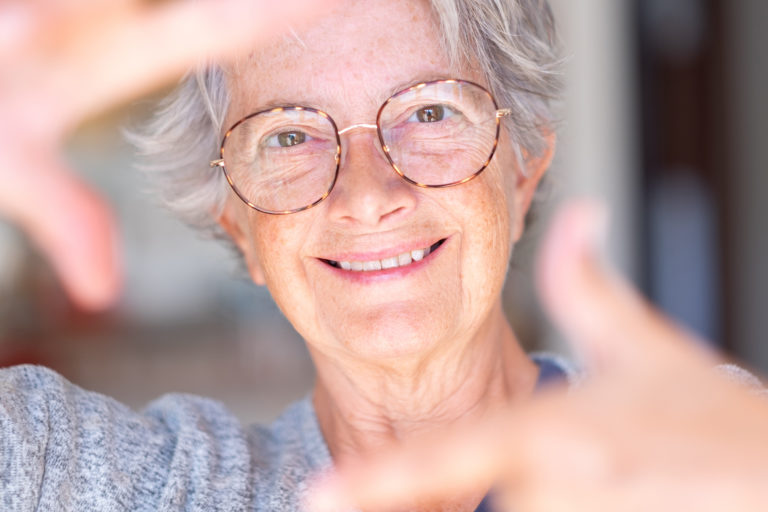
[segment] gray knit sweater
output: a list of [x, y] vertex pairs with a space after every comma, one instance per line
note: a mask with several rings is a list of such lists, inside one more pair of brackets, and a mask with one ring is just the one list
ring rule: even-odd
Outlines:
[[[0, 370], [0, 512], [30, 511], [100, 511], [293, 511], [301, 509], [300, 503], [310, 475], [331, 464], [329, 452], [318, 425], [312, 402], [308, 397], [292, 405], [270, 426], [243, 426], [221, 403], [200, 397], [179, 394], [167, 395], [152, 403], [141, 415], [105, 396], [78, 388], [51, 370], [35, 366], [21, 366]], [[537, 357], [543, 374], [563, 373], [560, 360]]]
[[269, 427], [255, 426], [244, 427], [223, 405], [215, 401], [190, 395], [167, 395], [154, 402], [140, 415], [110, 398], [78, 388], [59, 375], [42, 367], [22, 366], [0, 371], [0, 508], [3, 512], [30, 511], [153, 511], [258, 511], [299, 510], [300, 496], [309, 475], [331, 463], [330, 455], [320, 432], [311, 402], [308, 398], [296, 403]]

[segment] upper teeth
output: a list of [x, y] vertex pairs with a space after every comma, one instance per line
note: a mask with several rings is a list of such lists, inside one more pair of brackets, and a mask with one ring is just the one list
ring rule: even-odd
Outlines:
[[339, 267], [345, 270], [358, 271], [369, 271], [387, 269], [408, 265], [415, 261], [419, 261], [425, 257], [430, 253], [430, 247], [414, 250], [378, 260], [364, 261], [342, 261], [336, 262]]

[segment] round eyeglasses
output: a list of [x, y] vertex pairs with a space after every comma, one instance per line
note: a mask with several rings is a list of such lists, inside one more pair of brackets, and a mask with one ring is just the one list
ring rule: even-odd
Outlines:
[[394, 171], [406, 181], [418, 187], [437, 188], [459, 185], [476, 177], [488, 166], [496, 150], [500, 128], [500, 118], [510, 114], [510, 109], [499, 109], [492, 95], [479, 84], [463, 80], [437, 80], [417, 84], [394, 94], [382, 104], [378, 111], [375, 125], [357, 124], [339, 130], [330, 115], [317, 109], [300, 106], [281, 106], [252, 113], [235, 123], [225, 134], [221, 143], [219, 159], [210, 162], [211, 167], [221, 167], [232, 189], [249, 206], [261, 212], [271, 214], [290, 214], [311, 208], [329, 196], [337, 179], [342, 156], [341, 135], [357, 128], [376, 129], [382, 151]]

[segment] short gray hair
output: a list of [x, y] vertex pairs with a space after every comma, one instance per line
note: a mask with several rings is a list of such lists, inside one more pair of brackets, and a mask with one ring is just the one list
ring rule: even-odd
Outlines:
[[[538, 155], [546, 146], [545, 138], [554, 124], [551, 101], [559, 95], [561, 83], [559, 72], [560, 62], [553, 15], [546, 0], [430, 0], [440, 24], [444, 47], [454, 64], [469, 63], [482, 71], [499, 105], [511, 109], [511, 115], [506, 117], [506, 125], [523, 170], [524, 166], [519, 147], [530, 155]], [[209, 168], [209, 161], [218, 157], [219, 142], [229, 102], [229, 96], [223, 71], [215, 64], [190, 72], [175, 90], [159, 104], [151, 118], [141, 129], [130, 131], [127, 136], [142, 157], [141, 167], [156, 185], [164, 203], [187, 223], [217, 237], [224, 237], [216, 221], [228, 195], [228, 184], [219, 168]]]

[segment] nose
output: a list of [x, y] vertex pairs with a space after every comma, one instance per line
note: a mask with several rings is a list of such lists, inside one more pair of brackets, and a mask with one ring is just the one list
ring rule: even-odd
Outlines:
[[416, 205], [418, 190], [404, 180], [392, 169], [380, 148], [374, 125], [361, 125], [349, 126], [338, 133], [342, 136], [342, 158], [338, 178], [333, 190], [327, 199], [329, 215], [334, 222], [353, 227], [384, 229], [389, 225], [396, 223], [413, 211]]

